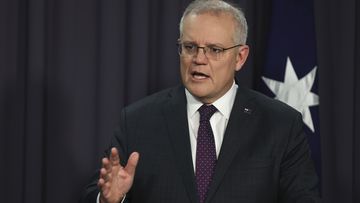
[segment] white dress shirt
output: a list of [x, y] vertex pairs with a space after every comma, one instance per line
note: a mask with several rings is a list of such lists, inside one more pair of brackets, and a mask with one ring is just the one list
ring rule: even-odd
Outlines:
[[[216, 156], [218, 157], [219, 155], [224, 136], [225, 131], [235, 99], [238, 86], [234, 82], [231, 88], [220, 98], [211, 104], [216, 107], [218, 111], [214, 113], [210, 120], [211, 127], [213, 132], [216, 150]], [[185, 92], [187, 101], [187, 111], [189, 131], [191, 148], [194, 172], [196, 168], [195, 162], [196, 164], [196, 157], [197, 135], [199, 124], [200, 115], [198, 109], [204, 104], [198, 100], [185, 88]]]

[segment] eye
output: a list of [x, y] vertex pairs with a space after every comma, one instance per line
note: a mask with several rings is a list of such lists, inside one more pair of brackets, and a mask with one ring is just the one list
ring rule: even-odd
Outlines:
[[210, 46], [209, 48], [210, 52], [218, 54], [222, 52], [223, 52], [223, 48], [218, 47], [214, 46]]
[[197, 46], [193, 44], [183, 44], [184, 49], [188, 51], [192, 51], [196, 50], [196, 48]]

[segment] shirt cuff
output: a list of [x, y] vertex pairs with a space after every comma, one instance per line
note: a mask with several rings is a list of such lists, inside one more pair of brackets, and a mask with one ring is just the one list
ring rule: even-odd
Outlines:
[[96, 203], [100, 203], [100, 191], [97, 196], [97, 198]]
[[[96, 203], [100, 203], [100, 191], [97, 196], [97, 198]], [[124, 203], [126, 196], [126, 194], [125, 194], [121, 202], [122, 203]]]

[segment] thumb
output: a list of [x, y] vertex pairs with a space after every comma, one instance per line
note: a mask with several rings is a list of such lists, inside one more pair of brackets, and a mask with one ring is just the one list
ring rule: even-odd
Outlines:
[[126, 167], [125, 165], [125, 170], [132, 176], [134, 176], [136, 167], [139, 159], [139, 153], [137, 152], [133, 152], [130, 156], [128, 160]]

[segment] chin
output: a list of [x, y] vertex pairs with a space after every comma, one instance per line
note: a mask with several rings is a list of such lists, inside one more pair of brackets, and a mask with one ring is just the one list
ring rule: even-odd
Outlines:
[[187, 88], [188, 90], [192, 95], [200, 100], [204, 100], [203, 99], [208, 97], [209, 93], [209, 88], [203, 87], [198, 87], [188, 86]]

